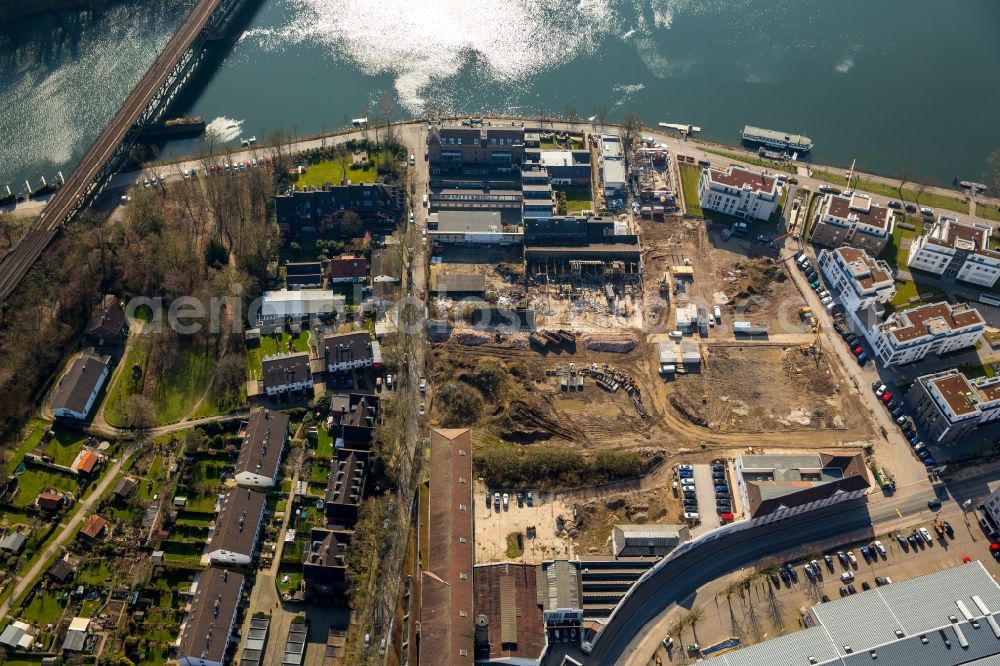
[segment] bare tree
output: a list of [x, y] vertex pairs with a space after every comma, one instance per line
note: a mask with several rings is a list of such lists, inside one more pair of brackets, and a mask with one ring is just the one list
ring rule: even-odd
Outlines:
[[575, 106], [571, 105], [566, 105], [564, 111], [564, 117], [567, 122], [576, 124], [579, 120], [579, 115], [578, 111]]
[[146, 430], [154, 424], [156, 415], [156, 406], [150, 399], [142, 395], [132, 395], [127, 400], [124, 406], [124, 424], [129, 428], [140, 431]]
[[641, 135], [643, 128], [642, 122], [640, 118], [636, 113], [629, 111], [624, 114], [623, 120], [624, 134], [623, 138], [624, 144], [626, 165], [630, 160], [632, 150], [635, 143]]
[[594, 116], [595, 129], [603, 128], [610, 114], [610, 108], [606, 105], [601, 105], [597, 110]]
[[911, 170], [908, 168], [903, 168], [899, 173], [899, 184], [897, 187], [897, 191], [900, 201], [904, 200], [903, 190], [905, 189], [905, 185], [912, 179]]
[[385, 127], [385, 131], [384, 138], [386, 143], [391, 144], [399, 143], [393, 126], [398, 110], [395, 101], [390, 93], [384, 90], [379, 94], [378, 103], [380, 118]]

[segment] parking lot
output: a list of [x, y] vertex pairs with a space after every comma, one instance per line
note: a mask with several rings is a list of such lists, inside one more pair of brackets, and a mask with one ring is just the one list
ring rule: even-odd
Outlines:
[[[527, 494], [523, 493], [524, 503], [519, 506], [515, 491], [507, 491], [508, 503], [497, 510], [494, 501], [494, 490], [477, 483], [474, 488], [475, 558], [476, 564], [509, 561], [539, 562], [545, 559], [574, 557], [573, 541], [559, 527], [561, 521], [573, 521], [573, 509], [565, 503], [553, 498], [551, 494], [532, 493], [532, 507], [527, 504]], [[517, 546], [517, 535], [522, 535]], [[562, 522], [563, 528], [568, 523]]]
[[[657, 625], [656, 631], [666, 634], [670, 628], [687, 623], [680, 635], [682, 646], [693, 642], [690, 624], [693, 608], [697, 617], [697, 641], [704, 648], [735, 637], [748, 645], [802, 629], [800, 609], [839, 598], [844, 594], [861, 594], [882, 584], [891, 584], [961, 564], [966, 557], [982, 561], [991, 574], [1000, 574], [1000, 565], [990, 554], [990, 541], [976, 521], [976, 514], [952, 510], [938, 519], [950, 522], [953, 534], [938, 535], [932, 523], [919, 523], [861, 542], [837, 544], [793, 562], [764, 562], [757, 571], [745, 569], [712, 582], [701, 589], [690, 603], [675, 609]], [[681, 651], [676, 649], [669, 653], [659, 646], [647, 663], [654, 664], [657, 656], [664, 663], [685, 663]], [[921, 527], [927, 531], [931, 541], [921, 540], [915, 546], [907, 537], [913, 536], [915, 541]], [[789, 564], [795, 571], [795, 579], [782, 573], [779, 568]], [[811, 577], [804, 568], [814, 561], [820, 571]], [[886, 551], [884, 555], [871, 546], [877, 539]], [[871, 548], [873, 556], [865, 558], [861, 547]], [[897, 538], [897, 534], [904, 536], [905, 546]], [[837, 555], [842, 552], [846, 565]], [[854, 563], [848, 553], [854, 554]]]
[[[694, 536], [719, 527], [722, 523], [721, 516], [718, 506], [720, 500], [729, 502], [728, 510], [733, 513], [734, 503], [729, 484], [730, 473], [727, 464], [720, 460], [710, 464], [679, 464], [674, 471], [679, 483], [677, 490], [681, 500], [685, 505], [684, 509], [685, 515], [697, 513], [699, 519], [688, 521], [693, 523], [692, 534]], [[724, 484], [730, 492], [721, 494], [716, 489]]]

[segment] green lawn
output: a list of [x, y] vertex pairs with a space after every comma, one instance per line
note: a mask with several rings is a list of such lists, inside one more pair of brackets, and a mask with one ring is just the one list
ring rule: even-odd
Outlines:
[[262, 363], [263, 358], [282, 352], [282, 353], [292, 351], [298, 352], [309, 351], [309, 331], [303, 331], [294, 337], [289, 333], [283, 333], [280, 341], [273, 335], [262, 336], [259, 346], [247, 350], [247, 370], [249, 379], [261, 379]]
[[681, 164], [680, 167], [684, 201], [687, 215], [702, 218], [704, 214], [700, 206], [697, 188], [699, 179], [701, 175], [701, 168], [687, 164]]
[[52, 428], [56, 435], [44, 449], [43, 453], [49, 456], [56, 465], [70, 466], [84, 445], [86, 438], [83, 434], [56, 426]]
[[728, 159], [758, 166], [772, 170], [779, 170], [793, 174], [797, 173], [796, 167], [783, 163], [759, 158], [756, 154], [749, 152], [740, 153], [708, 148], [703, 148], [704, 152], [721, 156]]
[[66, 492], [78, 493], [78, 484], [75, 476], [61, 473], [46, 468], [29, 465], [27, 471], [17, 477], [19, 490], [14, 502], [15, 506], [24, 507], [32, 504], [43, 489], [54, 488]]
[[164, 424], [178, 421], [190, 411], [202, 396], [211, 378], [215, 363], [215, 355], [207, 346], [193, 345], [180, 351], [180, 359], [165, 370], [162, 374], [153, 395], [153, 399], [157, 407], [157, 424]]
[[299, 589], [302, 581], [302, 576], [301, 565], [287, 565], [283, 564], [279, 566], [277, 582], [278, 589], [283, 592], [288, 591], [295, 591]]
[[65, 605], [56, 592], [51, 590], [38, 590], [31, 602], [19, 615], [26, 621], [39, 625], [43, 627], [48, 624], [55, 624], [62, 616]]
[[[121, 427], [124, 423], [125, 402], [134, 394], [142, 388], [142, 376], [146, 370], [151, 341], [150, 336], [140, 336], [135, 337], [126, 355], [121, 362], [119, 374], [113, 384], [107, 391], [105, 399], [105, 413], [107, 421], [112, 425]], [[140, 370], [140, 375], [133, 380], [133, 369], [136, 365]]]
[[586, 210], [593, 210], [593, 205], [590, 188], [585, 187], [560, 187], [553, 190], [564, 193], [566, 197], [566, 214], [570, 215], [576, 213]]
[[548, 151], [579, 150], [584, 150], [585, 146], [582, 140], [572, 138], [568, 138], [563, 141], [557, 141], [555, 137], [539, 141], [539, 150]]
[[[342, 180], [344, 173], [340, 165], [333, 160], [325, 160], [308, 166], [305, 174], [299, 176], [296, 184], [302, 187], [316, 186], [320, 187], [327, 183], [338, 184]], [[377, 171], [378, 159], [377, 155], [371, 155], [368, 169], [347, 168], [346, 177], [353, 183], [371, 183], [377, 179]]]
[[318, 424], [317, 430], [316, 451], [316, 457], [328, 459], [333, 456], [333, 437], [327, 429], [325, 422]]
[[1000, 222], [1000, 208], [993, 204], [989, 203], [977, 203], [976, 213], [977, 217], [989, 220]]
[[[960, 198], [929, 192], [925, 192], [919, 195], [916, 189], [908, 187], [902, 190], [902, 200], [916, 203], [920, 205], [946, 209], [964, 213], [969, 213], [969, 206], [968, 202]], [[862, 178], [855, 178], [854, 189], [861, 191], [896, 199], [900, 197], [899, 189], [893, 185]], [[842, 187], [848, 187], [846, 176], [836, 173], [814, 169], [812, 176], [817, 179]]]

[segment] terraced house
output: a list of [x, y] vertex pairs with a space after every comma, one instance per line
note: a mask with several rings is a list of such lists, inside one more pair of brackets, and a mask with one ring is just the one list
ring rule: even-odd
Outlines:
[[1000, 276], [1000, 253], [990, 249], [991, 227], [984, 225], [964, 225], [953, 217], [941, 216], [929, 233], [914, 239], [909, 252], [908, 267], [985, 287], [992, 287]]
[[882, 253], [892, 236], [894, 225], [894, 216], [888, 208], [876, 204], [866, 195], [856, 193], [849, 195], [826, 194], [817, 206], [810, 232], [810, 239], [814, 244], [830, 247], [848, 246], [864, 250], [871, 256], [878, 256]]
[[985, 330], [985, 322], [977, 310], [964, 303], [953, 305], [945, 301], [895, 313], [883, 323], [874, 325], [866, 333], [869, 342], [876, 352], [882, 365], [887, 366], [899, 365], [918, 361], [931, 354], [941, 354], [976, 345]]

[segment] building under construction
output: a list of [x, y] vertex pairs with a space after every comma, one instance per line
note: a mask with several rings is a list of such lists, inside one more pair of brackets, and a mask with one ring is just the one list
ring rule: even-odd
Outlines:
[[641, 249], [638, 238], [627, 222], [606, 218], [564, 217], [525, 220], [525, 258], [528, 275], [553, 281], [576, 280], [599, 282], [621, 279], [628, 281], [632, 279], [638, 280], [641, 275]]

